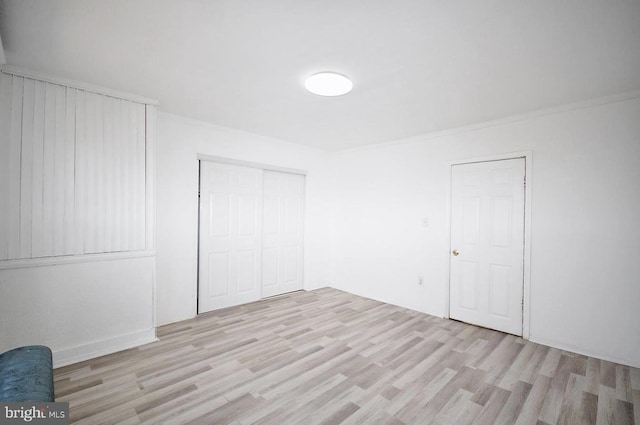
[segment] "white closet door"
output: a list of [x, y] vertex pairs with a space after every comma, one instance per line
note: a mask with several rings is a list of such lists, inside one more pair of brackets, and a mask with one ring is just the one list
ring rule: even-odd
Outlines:
[[262, 296], [267, 297], [303, 289], [303, 236], [304, 190], [305, 177], [302, 175], [282, 172], [264, 171], [263, 185], [264, 189], [262, 286]]
[[254, 301], [260, 299], [261, 266], [262, 204], [262, 170], [258, 169], [202, 161], [200, 169], [200, 226], [199, 283], [198, 311], [202, 313], [208, 311]]
[[452, 166], [451, 233], [451, 254], [450, 317], [470, 323], [522, 336], [523, 259], [524, 225], [524, 184], [525, 168], [524, 159], [503, 160]]

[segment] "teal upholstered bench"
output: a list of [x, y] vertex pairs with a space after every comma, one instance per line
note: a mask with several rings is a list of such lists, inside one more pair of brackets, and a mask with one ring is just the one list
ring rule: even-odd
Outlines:
[[17, 348], [0, 354], [0, 401], [7, 402], [21, 401], [48, 402], [54, 402], [54, 393], [52, 359], [52, 353], [48, 347], [35, 345]]

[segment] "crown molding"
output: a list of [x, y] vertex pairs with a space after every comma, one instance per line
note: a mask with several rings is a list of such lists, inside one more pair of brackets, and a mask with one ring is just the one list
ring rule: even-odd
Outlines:
[[90, 92], [139, 103], [157, 106], [158, 102], [157, 100], [114, 90], [91, 84], [63, 78], [21, 68], [9, 65], [1, 65], [0, 72], [7, 74], [14, 75], [69, 87]]

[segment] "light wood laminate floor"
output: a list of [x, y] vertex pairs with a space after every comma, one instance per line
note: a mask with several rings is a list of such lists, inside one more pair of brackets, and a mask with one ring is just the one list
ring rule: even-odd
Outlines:
[[432, 316], [327, 288], [309, 292], [298, 292], [203, 315], [157, 329], [161, 341], [55, 370], [56, 400], [69, 402], [73, 424], [143, 423], [174, 424], [182, 423], [247, 425], [252, 424], [510, 424], [621, 424], [640, 425], [640, 370], [528, 342], [514, 336]]

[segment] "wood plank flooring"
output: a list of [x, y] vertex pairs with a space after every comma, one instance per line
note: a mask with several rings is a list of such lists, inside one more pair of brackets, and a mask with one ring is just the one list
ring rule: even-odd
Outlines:
[[511, 335], [431, 316], [326, 288], [314, 291], [294, 293], [207, 314], [157, 329], [161, 341], [55, 370], [56, 400], [69, 402], [72, 424], [269, 424], [458, 424], [552, 425], [557, 424], [619, 424], [640, 425], [640, 370], [528, 342]]

